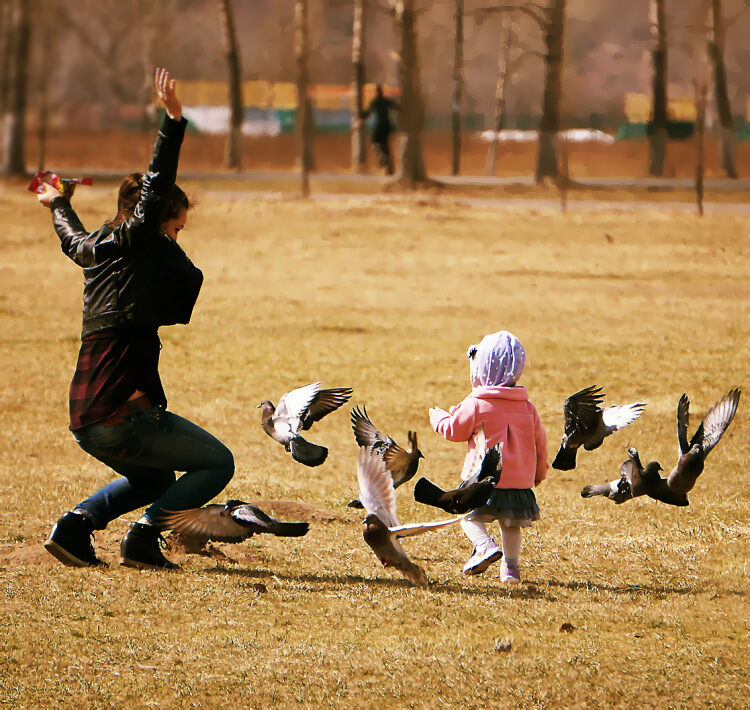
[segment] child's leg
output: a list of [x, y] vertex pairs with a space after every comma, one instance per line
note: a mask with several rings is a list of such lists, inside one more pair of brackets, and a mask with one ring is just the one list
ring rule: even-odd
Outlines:
[[494, 539], [489, 535], [483, 522], [471, 515], [461, 520], [460, 524], [464, 532], [471, 541], [474, 549], [471, 557], [464, 567], [464, 574], [478, 574], [486, 570], [488, 566], [499, 559], [502, 554]]
[[521, 527], [508, 527], [501, 525], [502, 543], [504, 557], [508, 563], [518, 564], [521, 548]]
[[502, 543], [504, 559], [501, 568], [501, 581], [505, 582], [514, 583], [520, 582], [520, 569], [519, 560], [521, 548], [521, 527], [508, 527], [501, 524]]

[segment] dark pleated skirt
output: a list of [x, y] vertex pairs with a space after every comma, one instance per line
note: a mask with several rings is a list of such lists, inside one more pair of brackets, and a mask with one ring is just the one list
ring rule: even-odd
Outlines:
[[495, 489], [484, 506], [477, 508], [474, 514], [478, 519], [484, 517], [499, 521], [501, 525], [508, 527], [528, 527], [535, 521], [540, 520], [540, 510], [532, 489]]

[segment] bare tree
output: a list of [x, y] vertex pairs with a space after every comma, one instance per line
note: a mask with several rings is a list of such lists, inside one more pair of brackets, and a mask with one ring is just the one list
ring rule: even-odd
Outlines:
[[353, 103], [352, 108], [353, 115], [352, 122], [351, 145], [352, 154], [351, 161], [352, 169], [362, 173], [366, 171], [367, 155], [364, 121], [360, 118], [364, 112], [363, 93], [365, 81], [365, 64], [364, 60], [366, 43], [366, 22], [367, 0], [355, 0], [354, 7], [352, 52], [352, 67], [353, 71], [352, 86]]
[[487, 175], [494, 175], [496, 168], [496, 157], [499, 134], [503, 127], [505, 111], [506, 95], [506, 84], [509, 73], [509, 62], [512, 43], [512, 28], [511, 17], [507, 14], [502, 14], [501, 18], [500, 49], [499, 53], [495, 100], [495, 109], [493, 125], [494, 136], [489, 146], [487, 160], [486, 171]]
[[545, 77], [542, 107], [542, 115], [539, 128], [539, 139], [535, 177], [537, 184], [547, 177], [558, 177], [559, 173], [557, 161], [556, 140], [560, 125], [560, 106], [562, 90], [562, 79], [565, 13], [566, 0], [551, 0], [546, 10], [546, 20], [543, 25], [545, 49]]
[[296, 128], [299, 142], [302, 196], [309, 197], [309, 173], [312, 168], [312, 125], [311, 106], [308, 94], [309, 76], [308, 0], [295, 0], [295, 55], [297, 67], [297, 117]]
[[35, 7], [37, 11], [37, 35], [38, 55], [40, 59], [40, 69], [38, 77], [39, 105], [39, 113], [37, 129], [38, 158], [37, 163], [37, 170], [43, 170], [46, 162], [46, 149], [49, 112], [49, 75], [54, 63], [49, 62], [50, 56], [54, 56], [54, 52], [50, 50], [50, 45], [53, 41], [53, 34], [50, 30], [50, 0], [37, 0]]
[[549, 0], [548, 5], [544, 6], [531, 2], [527, 4], [512, 4], [483, 8], [483, 12], [495, 12], [508, 13], [517, 11], [531, 18], [542, 30], [544, 45], [545, 73], [535, 175], [536, 182], [540, 183], [547, 177], [557, 178], [559, 174], [556, 143], [558, 133], [560, 126], [560, 108], [562, 92], [562, 77], [566, 0]]
[[667, 35], [665, 5], [665, 0], [649, 0], [649, 18], [652, 42], [653, 80], [652, 84], [653, 100], [652, 118], [649, 127], [649, 174], [653, 176], [663, 176], [666, 157], [667, 143]]
[[233, 9], [231, 0], [219, 0], [219, 6], [222, 25], [222, 31], [227, 68], [228, 88], [230, 112], [230, 122], [225, 151], [225, 167], [232, 169], [241, 169], [241, 135], [243, 107], [240, 68], [240, 58], [235, 26]]
[[424, 110], [417, 50], [417, 19], [415, 5], [415, 0], [393, 0], [392, 8], [400, 38], [399, 79], [401, 94], [399, 117], [399, 125], [404, 134], [401, 145], [401, 159], [394, 182], [415, 189], [419, 183], [428, 182], [424, 164], [421, 134], [424, 126]]
[[696, 152], [695, 187], [696, 199], [699, 215], [703, 217], [704, 211], [704, 145], [705, 123], [707, 92], [707, 82], [703, 76], [698, 76], [694, 82], [696, 97], [696, 121], [695, 130]]
[[727, 83], [727, 76], [724, 58], [724, 43], [725, 32], [722, 0], [711, 0], [708, 10], [707, 49], [713, 72], [714, 97], [720, 128], [721, 162], [722, 168], [728, 177], [737, 179], [737, 173], [735, 165], [735, 136]]
[[461, 107], [463, 88], [463, 32], [464, 4], [463, 0], [455, 0], [455, 31], [453, 77], [452, 126], [452, 175], [458, 175], [460, 167], [461, 135]]
[[4, 147], [1, 174], [5, 176], [21, 176], [25, 174], [25, 148], [24, 144], [25, 120], [27, 96], [30, 31], [28, 4], [26, 0], [12, 0], [10, 4], [10, 19], [8, 40], [11, 44], [8, 72], [8, 99], [4, 116]]

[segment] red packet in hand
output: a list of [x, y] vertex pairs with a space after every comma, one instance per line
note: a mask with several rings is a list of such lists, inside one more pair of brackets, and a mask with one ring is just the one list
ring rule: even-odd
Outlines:
[[41, 171], [36, 173], [28, 187], [28, 190], [37, 193], [41, 191], [41, 187], [44, 183], [48, 183], [60, 191], [63, 196], [67, 199], [71, 197], [77, 184], [88, 185], [92, 185], [94, 180], [90, 177], [80, 178], [63, 178], [49, 171]]

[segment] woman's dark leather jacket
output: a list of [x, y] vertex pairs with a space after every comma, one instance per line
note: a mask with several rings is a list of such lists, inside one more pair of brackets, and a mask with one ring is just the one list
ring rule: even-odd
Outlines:
[[82, 337], [103, 329], [121, 326], [152, 329], [177, 323], [188, 324], [203, 281], [202, 272], [194, 266], [182, 249], [160, 229], [170, 193], [175, 181], [180, 147], [184, 136], [186, 120], [176, 121], [166, 116], [158, 136], [149, 170], [144, 176], [141, 194], [132, 216], [116, 227], [106, 226], [88, 234], [66, 198], [56, 197], [50, 203], [55, 231], [60, 239], [62, 251], [84, 270], [84, 280]]

